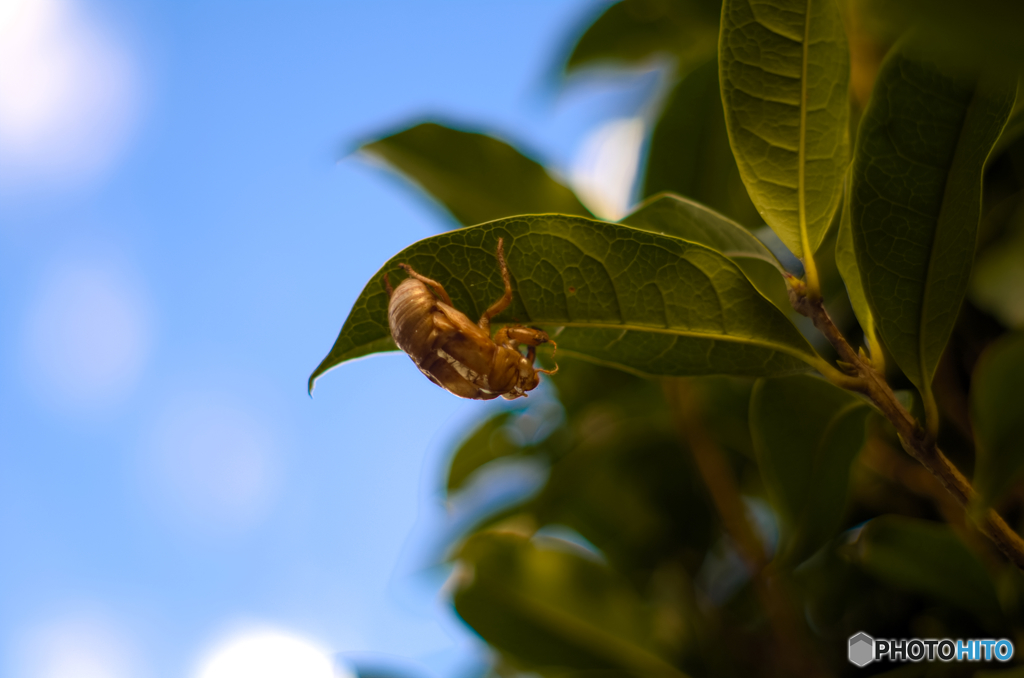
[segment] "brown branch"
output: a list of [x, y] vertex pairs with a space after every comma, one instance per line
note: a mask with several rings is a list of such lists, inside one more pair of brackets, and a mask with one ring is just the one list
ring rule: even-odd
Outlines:
[[770, 565], [765, 546], [748, 518], [746, 508], [732, 472], [725, 460], [721, 449], [705, 428], [699, 404], [690, 384], [684, 378], [664, 381], [666, 396], [675, 414], [674, 419], [681, 437], [688, 447], [725, 530], [734, 543], [749, 571], [755, 591], [779, 641], [781, 650], [777, 656], [782, 668], [788, 675], [820, 676], [828, 674], [820, 657], [816, 655], [809, 640], [798, 609], [794, 605], [782, 573], [774, 570]]
[[[791, 302], [796, 310], [812, 320], [813, 324], [829, 341], [838, 352], [841, 360], [840, 367], [850, 379], [838, 385], [867, 396], [896, 429], [904, 449], [930, 472], [966, 512], [976, 495], [969, 481], [938, 448], [935, 440], [903, 406], [897, 399], [882, 375], [873, 367], [870, 361], [852, 348], [832, 321], [819, 298], [813, 299], [804, 293], [804, 285], [798, 280], [789, 276], [788, 281]], [[1002, 551], [1004, 555], [1020, 569], [1024, 571], [1024, 540], [1008, 526], [1004, 519], [993, 509], [989, 509], [980, 519], [970, 521]]]

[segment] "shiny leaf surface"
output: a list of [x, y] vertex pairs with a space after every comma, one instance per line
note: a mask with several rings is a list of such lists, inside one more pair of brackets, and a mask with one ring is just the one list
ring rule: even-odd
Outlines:
[[811, 254], [823, 240], [841, 196], [843, 175], [848, 161], [848, 102], [849, 58], [844, 28], [835, 0], [725, 0], [719, 47], [720, 78], [728, 132], [741, 174], [751, 198], [764, 219], [791, 251], [803, 258]]
[[678, 376], [719, 373], [760, 376], [801, 371], [820, 360], [789, 320], [754, 288], [740, 269], [725, 256], [698, 244], [621, 225], [562, 215], [539, 215], [504, 219], [423, 239], [396, 255], [372, 278], [356, 302], [332, 350], [310, 377], [310, 389], [319, 375], [346, 360], [394, 348], [387, 322], [388, 299], [383, 279], [386, 272], [396, 285], [400, 276], [399, 261], [444, 285], [458, 310], [475, 319], [502, 294], [501, 276], [495, 258], [498, 238], [502, 236], [515, 294], [513, 304], [493, 322], [541, 326], [558, 342], [559, 351], [641, 374]]

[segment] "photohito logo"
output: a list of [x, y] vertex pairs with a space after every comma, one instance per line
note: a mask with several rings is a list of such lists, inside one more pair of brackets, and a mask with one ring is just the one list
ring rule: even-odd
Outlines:
[[859, 667], [863, 667], [872, 662], [886, 659], [892, 662], [917, 661], [992, 661], [1007, 662], [1013, 657], [1014, 649], [1012, 642], [1006, 639], [973, 639], [969, 640], [933, 639], [876, 639], [863, 632], [859, 632], [849, 638], [848, 651], [849, 661]]

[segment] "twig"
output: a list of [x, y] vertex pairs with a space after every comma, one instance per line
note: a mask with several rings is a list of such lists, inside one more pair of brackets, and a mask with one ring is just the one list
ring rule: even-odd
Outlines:
[[[793, 306], [801, 314], [811, 319], [815, 327], [828, 339], [840, 356], [839, 366], [848, 378], [836, 385], [864, 394], [895, 427], [904, 449], [938, 479], [941, 484], [966, 512], [976, 494], [969, 481], [938, 448], [933, 434], [928, 433], [897, 399], [882, 375], [873, 366], [868, 358], [854, 350], [833, 323], [819, 297], [813, 298], [804, 293], [804, 283], [790, 276], [787, 281]], [[1024, 571], [1024, 540], [1008, 526], [1004, 519], [993, 509], [989, 509], [981, 518], [972, 522], [985, 535], [1019, 568]]]

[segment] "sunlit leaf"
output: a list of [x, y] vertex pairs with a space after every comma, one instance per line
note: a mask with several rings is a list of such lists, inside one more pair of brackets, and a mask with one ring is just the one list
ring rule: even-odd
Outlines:
[[993, 583], [982, 564], [964, 545], [949, 526], [901, 516], [889, 515], [872, 520], [862, 530], [855, 544], [855, 555], [862, 567], [874, 576], [899, 589], [923, 595], [974, 613], [983, 620], [999, 619], [1001, 610]]
[[543, 167], [508, 144], [493, 137], [459, 130], [433, 123], [424, 123], [361, 146], [361, 152], [383, 160], [392, 168], [414, 182], [448, 209], [461, 224], [470, 225], [519, 214], [558, 213], [590, 216], [589, 212], [569, 189], [551, 177]]
[[648, 199], [635, 211], [619, 222], [649, 231], [671, 235], [705, 245], [725, 255], [739, 266], [759, 291], [784, 312], [791, 308], [781, 266], [774, 256], [759, 240], [743, 227], [697, 202], [671, 194], [662, 194]]
[[787, 318], [752, 286], [740, 269], [725, 256], [699, 244], [620, 225], [561, 215], [535, 215], [500, 220], [427, 238], [403, 250], [382, 267], [360, 294], [331, 351], [310, 377], [310, 388], [319, 375], [344, 361], [395, 348], [388, 329], [385, 273], [396, 285], [402, 273], [397, 264], [403, 262], [445, 286], [456, 308], [475, 320], [503, 292], [495, 256], [498, 238], [502, 236], [515, 294], [512, 305], [493, 322], [542, 326], [558, 341], [558, 351], [641, 374], [678, 376], [720, 373], [763, 376], [805, 370], [821, 361]]
[[860, 275], [880, 335], [900, 368], [922, 393], [932, 421], [935, 417], [930, 388], [934, 372], [954, 326], [970, 275], [980, 215], [983, 166], [1003, 127], [1013, 105], [1015, 85], [992, 78], [981, 81], [948, 76], [918, 56], [913, 42], [904, 40], [887, 58], [878, 77], [873, 97], [861, 123], [853, 167], [851, 194], [851, 224]]
[[1019, 391], [1024, 381], [1024, 336], [1016, 334], [1005, 337], [986, 350], [975, 371], [971, 386], [971, 417], [977, 445], [977, 453], [973, 485], [978, 492], [978, 511], [983, 510], [997, 501], [1019, 482], [1024, 472], [1024, 402]]
[[653, 131], [649, 145], [643, 191], [643, 195], [650, 196], [667, 190], [695, 200], [750, 228], [761, 226], [762, 220], [747, 194], [729, 144], [719, 83], [717, 59], [713, 56], [684, 77], [671, 93]]
[[846, 501], [850, 465], [865, 440], [865, 420], [871, 409], [865, 401], [820, 379], [802, 375], [758, 380], [752, 395], [750, 409], [751, 430], [763, 481], [781, 521], [779, 558], [791, 566], [800, 563], [835, 535], [839, 528]]
[[551, 539], [532, 541], [511, 533], [480, 533], [469, 540], [460, 553], [461, 576], [456, 576], [454, 602], [459, 616], [493, 646], [538, 669], [625, 670], [637, 676], [663, 676], [667, 678], [682, 678], [683, 674], [652, 651], [652, 618], [632, 589], [604, 565], [575, 552], [571, 545]]
[[723, 10], [719, 55], [721, 85], [729, 137], [748, 193], [766, 222], [796, 255], [807, 258], [823, 240], [841, 196], [843, 175], [848, 161], [848, 107], [849, 56], [843, 24], [835, 0], [726, 0]]

